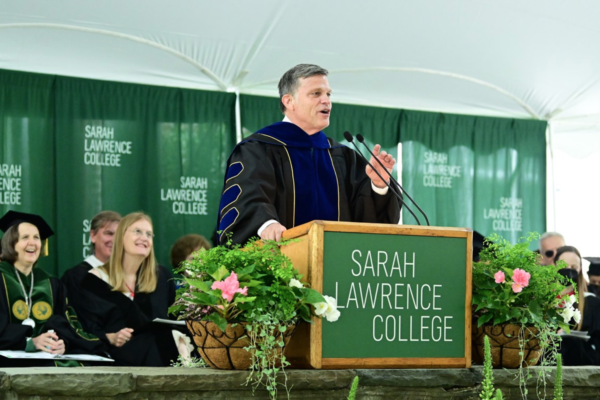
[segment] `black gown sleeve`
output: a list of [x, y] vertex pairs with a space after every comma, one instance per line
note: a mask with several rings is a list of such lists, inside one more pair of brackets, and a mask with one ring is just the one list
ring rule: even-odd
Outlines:
[[0, 283], [0, 349], [5, 350], [25, 350], [27, 338], [32, 336], [33, 329], [29, 326], [11, 322], [10, 316], [12, 313], [8, 300], [6, 289], [5, 290], [6, 285], [3, 274], [0, 273], [2, 280]]
[[106, 348], [98, 337], [85, 331], [80, 324], [76, 313], [68, 304], [65, 288], [61, 281], [52, 277], [50, 280], [52, 288], [54, 305], [53, 310], [53, 314], [44, 325], [43, 332], [53, 329], [59, 338], [65, 342], [65, 353], [76, 354], [97, 354], [104, 355]]
[[66, 289], [66, 293], [70, 304], [78, 303], [82, 301], [79, 297], [79, 295], [81, 292], [81, 283], [92, 267], [87, 262], [83, 262], [78, 265], [66, 271], [61, 278], [61, 280]]
[[227, 233], [233, 233], [232, 239], [234, 243], [244, 243], [250, 238], [257, 235], [258, 230], [267, 220], [275, 220], [285, 225], [285, 215], [279, 215], [275, 202], [282, 197], [282, 191], [285, 186], [281, 176], [278, 183], [277, 172], [274, 167], [273, 160], [277, 155], [269, 151], [266, 146], [255, 140], [239, 144], [231, 155], [221, 199], [219, 220], [220, 244], [224, 244], [227, 240]]

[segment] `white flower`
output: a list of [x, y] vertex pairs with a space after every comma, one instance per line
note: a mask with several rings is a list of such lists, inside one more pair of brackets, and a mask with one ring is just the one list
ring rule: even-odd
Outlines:
[[573, 317], [574, 319], [577, 324], [580, 322], [581, 318], [581, 313], [579, 309], [575, 309]]
[[292, 278], [289, 283], [289, 285], [290, 287], [303, 288], [303, 285], [299, 280]]
[[575, 296], [572, 294], [571, 293], [564, 301], [564, 307], [566, 308], [570, 308], [575, 304], [576, 300]]
[[314, 304], [315, 310], [315, 314], [318, 316], [322, 316], [326, 318], [330, 322], [334, 322], [339, 319], [340, 313], [337, 307], [337, 301], [335, 298], [328, 296], [323, 296], [326, 301], [324, 302]]
[[324, 314], [327, 310], [328, 306], [327, 302], [322, 302], [314, 304], [315, 310], [315, 314], [318, 316], [320, 316]]
[[564, 322], [568, 324], [573, 317], [575, 313], [574, 309], [571, 307], [567, 307], [563, 309], [562, 313], [560, 313], [564, 320]]
[[330, 296], [324, 296], [328, 306], [327, 305], [327, 310], [325, 313], [325, 317], [329, 322], [333, 322], [337, 321], [340, 315], [340, 313], [337, 308], [337, 300], [334, 298]]
[[336, 309], [326, 314], [325, 317], [326, 318], [328, 322], [334, 322], [338, 320], [340, 316], [340, 314], [339, 310]]

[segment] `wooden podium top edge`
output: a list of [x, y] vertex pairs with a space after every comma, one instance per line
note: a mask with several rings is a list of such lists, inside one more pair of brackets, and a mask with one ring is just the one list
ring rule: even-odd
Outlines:
[[290, 229], [283, 233], [283, 239], [292, 239], [307, 234], [313, 225], [322, 227], [323, 231], [328, 232], [363, 233], [406, 235], [417, 236], [430, 236], [449, 237], [466, 238], [472, 233], [472, 229], [468, 228], [444, 227], [423, 226], [413, 225], [400, 225], [372, 223], [365, 223], [330, 221], [315, 220]]

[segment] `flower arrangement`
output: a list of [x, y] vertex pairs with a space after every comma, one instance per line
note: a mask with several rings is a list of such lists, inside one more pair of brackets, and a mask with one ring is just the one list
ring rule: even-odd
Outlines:
[[239, 324], [245, 326], [247, 347], [251, 359], [249, 381], [256, 387], [264, 384], [273, 399], [276, 395], [278, 383], [276, 381], [277, 373], [289, 365], [280, 349], [284, 346], [284, 333], [290, 331], [290, 327], [301, 321], [312, 323], [312, 317], [324, 318], [328, 321], [336, 321], [340, 315], [335, 299], [321, 294], [301, 281], [302, 277], [292, 265], [290, 259], [281, 252], [280, 247], [290, 242], [252, 241], [244, 246], [228, 244], [197, 252], [193, 260], [184, 262], [176, 272], [184, 276], [183, 285], [178, 289], [175, 302], [169, 310], [179, 319], [212, 322], [224, 333], [230, 327]]
[[568, 330], [568, 322], [576, 312], [573, 308], [575, 298], [561, 298], [560, 293], [565, 287], [556, 265], [544, 266], [538, 264], [538, 255], [529, 249], [529, 244], [537, 237], [534, 233], [525, 240], [514, 245], [494, 234], [486, 240], [487, 246], [480, 254], [480, 261], [473, 264], [473, 303], [478, 327], [489, 322], [496, 325], [508, 322], [515, 324], [540, 327], [547, 326], [556, 330], [560, 328]]
[[[560, 340], [559, 329], [569, 332], [569, 324], [572, 318], [579, 320], [580, 316], [573, 306], [577, 296], [560, 296], [565, 288], [564, 279], [557, 271], [562, 267], [553, 265], [545, 266], [539, 265], [539, 255], [529, 249], [530, 243], [538, 238], [538, 234], [532, 233], [525, 239], [513, 245], [506, 240], [495, 234], [485, 239], [487, 246], [480, 254], [480, 261], [473, 264], [473, 283], [472, 302], [474, 309], [474, 317], [477, 321], [478, 331], [497, 334], [497, 343], [510, 343], [514, 340], [517, 345], [516, 351], [519, 381], [523, 398], [528, 396], [526, 382], [530, 372], [524, 372], [524, 366], [531, 365], [541, 360], [541, 367], [538, 377], [544, 388], [546, 375], [544, 367], [555, 364]], [[493, 354], [506, 354], [504, 344]], [[508, 329], [506, 324], [515, 324], [516, 330]], [[500, 333], [509, 337], [499, 340]], [[505, 344], [509, 348], [513, 344]], [[486, 331], [485, 326], [490, 326]]]

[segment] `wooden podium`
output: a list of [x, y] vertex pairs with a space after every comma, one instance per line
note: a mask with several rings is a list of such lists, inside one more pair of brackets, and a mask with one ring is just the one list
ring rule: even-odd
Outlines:
[[321, 221], [313, 221], [284, 232], [283, 238], [298, 240], [281, 248], [284, 254], [289, 257], [311, 287], [322, 293], [336, 298], [341, 315], [338, 321], [334, 322], [313, 318], [314, 324], [300, 324], [285, 352], [289, 362], [296, 368], [334, 369], [375, 368], [448, 368], [471, 367], [471, 291], [472, 229]]

